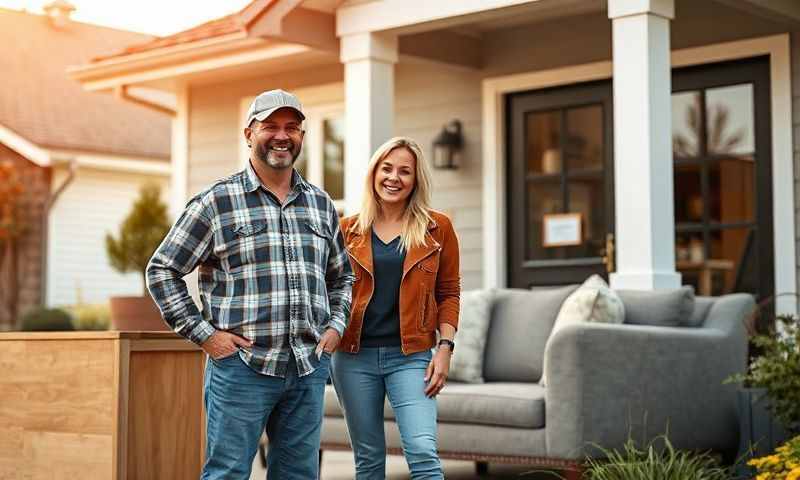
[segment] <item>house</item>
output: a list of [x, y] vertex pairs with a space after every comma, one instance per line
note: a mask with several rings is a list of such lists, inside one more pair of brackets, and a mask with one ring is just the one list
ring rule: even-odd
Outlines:
[[[800, 3], [752, 0], [344, 0], [255, 0], [239, 12], [171, 36], [137, 44], [69, 71], [90, 92], [108, 92], [128, 88], [154, 88], [176, 96], [172, 149], [172, 195], [175, 208], [215, 179], [242, 168], [248, 156], [242, 137], [244, 112], [252, 98], [261, 91], [278, 87], [296, 92], [308, 110], [305, 154], [297, 166], [308, 179], [328, 190], [346, 213], [358, 209], [365, 166], [376, 147], [392, 135], [410, 135], [429, 149], [444, 125], [459, 120], [464, 141], [458, 168], [435, 170], [434, 206], [452, 216], [461, 240], [463, 288], [574, 283], [594, 272], [609, 276], [613, 287], [644, 289], [668, 288], [691, 282], [702, 295], [748, 290], [762, 298], [796, 291], [798, 265], [796, 260], [798, 187], [795, 170], [799, 113], [791, 108], [800, 88]], [[796, 301], [782, 296], [778, 306], [781, 311], [796, 311]]]
[[[151, 40], [150, 36], [76, 22], [70, 19], [71, 6], [62, 0], [48, 4], [46, 16], [0, 8], [0, 55], [3, 65], [3, 78], [0, 93], [0, 162], [12, 162], [24, 178], [31, 204], [25, 216], [26, 230], [18, 255], [18, 288], [1, 288], [5, 300], [12, 290], [17, 291], [18, 314], [36, 305], [54, 306], [105, 302], [110, 295], [141, 295], [142, 279], [135, 274], [119, 274], [112, 270], [106, 257], [104, 239], [106, 232], [116, 232], [143, 183], [152, 182], [162, 185], [168, 195], [170, 171], [170, 120], [166, 114], [109, 96], [86, 91], [65, 73], [68, 66], [86, 62], [97, 56], [118, 50], [127, 45]], [[0, 329], [13, 327], [13, 316], [0, 308]], [[12, 285], [8, 272], [3, 272], [3, 286]]]

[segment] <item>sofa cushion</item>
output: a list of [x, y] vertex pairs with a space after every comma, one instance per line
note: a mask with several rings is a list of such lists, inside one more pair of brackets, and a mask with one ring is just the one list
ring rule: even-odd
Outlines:
[[685, 286], [680, 288], [651, 291], [619, 290], [617, 292], [625, 305], [626, 314], [625, 323], [631, 324], [668, 327], [673, 327], [683, 325], [688, 325], [694, 310], [694, 292], [692, 286]]
[[695, 296], [694, 308], [690, 317], [686, 320], [682, 319], [681, 326], [685, 326], [695, 328], [703, 327], [707, 316], [715, 300], [713, 297]]
[[[437, 397], [437, 421], [441, 423], [463, 423], [526, 428], [542, 428], [545, 423], [545, 389], [534, 383], [495, 383], [471, 384], [456, 382], [449, 382]], [[327, 384], [325, 391], [324, 415], [330, 417], [343, 417], [343, 412], [340, 406], [333, 387]], [[394, 413], [387, 398], [384, 405], [384, 419], [394, 420]]]
[[460, 299], [460, 312], [458, 328], [455, 338], [456, 348], [452, 356], [448, 376], [449, 380], [471, 383], [483, 383], [483, 361], [491, 315], [492, 300], [494, 295], [492, 290], [475, 290], [462, 292]]
[[[610, 289], [605, 281], [598, 275], [592, 275], [576, 290], [566, 298], [562, 305], [557, 317], [549, 338], [553, 338], [556, 333], [568, 325], [585, 322], [606, 323], [623, 323], [625, 316], [625, 307], [616, 292]], [[544, 386], [547, 382], [547, 354], [545, 354], [543, 365], [543, 373], [539, 383]]]
[[576, 289], [576, 284], [562, 287], [530, 290], [512, 289], [496, 290], [484, 360], [484, 377], [485, 381], [536, 382], [541, 377], [545, 345], [554, 321], [565, 298]]
[[437, 397], [438, 423], [462, 423], [525, 428], [542, 428], [545, 424], [545, 389], [534, 383], [501, 383], [469, 384], [449, 382]]

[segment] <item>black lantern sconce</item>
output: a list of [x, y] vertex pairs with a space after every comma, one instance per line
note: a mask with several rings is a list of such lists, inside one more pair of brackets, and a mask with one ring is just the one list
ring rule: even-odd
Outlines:
[[433, 166], [437, 169], [457, 169], [461, 162], [461, 153], [463, 146], [462, 123], [458, 120], [454, 120], [447, 124], [433, 141]]

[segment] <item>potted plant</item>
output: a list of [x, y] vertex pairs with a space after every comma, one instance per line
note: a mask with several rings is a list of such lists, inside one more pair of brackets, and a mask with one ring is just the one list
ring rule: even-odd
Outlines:
[[739, 393], [740, 439], [739, 459], [765, 455], [771, 452], [792, 433], [800, 433], [800, 319], [794, 315], [764, 315], [765, 311], [772, 310], [762, 305], [751, 318], [748, 328], [751, 333], [750, 341], [753, 351], [747, 371], [729, 378], [727, 382], [742, 383]]
[[134, 204], [131, 211], [120, 226], [119, 235], [115, 238], [110, 234], [106, 234], [106, 249], [111, 266], [120, 273], [137, 272], [142, 277], [143, 295], [132, 297], [112, 297], [110, 301], [112, 325], [118, 330], [168, 330], [162, 319], [157, 307], [147, 292], [145, 280], [145, 269], [150, 258], [170, 229], [167, 213], [167, 206], [160, 200], [160, 188], [155, 185], [146, 185], [141, 188], [139, 197]]

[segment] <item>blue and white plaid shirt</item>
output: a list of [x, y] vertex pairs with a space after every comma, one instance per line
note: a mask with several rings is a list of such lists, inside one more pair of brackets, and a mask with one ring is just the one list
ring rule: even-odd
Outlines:
[[[199, 345], [208, 339], [218, 329], [237, 334], [254, 342], [253, 347], [239, 350], [241, 357], [255, 370], [267, 375], [282, 377], [286, 375], [290, 351], [294, 354], [300, 376], [313, 372], [318, 364], [315, 348], [325, 330], [332, 327], [342, 336], [348, 322], [351, 303], [351, 288], [354, 278], [339, 227], [338, 216], [330, 197], [323, 191], [304, 181], [297, 172], [293, 172], [292, 189], [282, 206], [276, 196], [263, 187], [251, 165], [244, 170], [221, 180], [193, 198], [152, 257], [147, 268], [148, 289], [158, 305], [165, 320], [177, 333]], [[182, 277], [199, 267], [198, 281], [203, 310], [198, 312]]]

